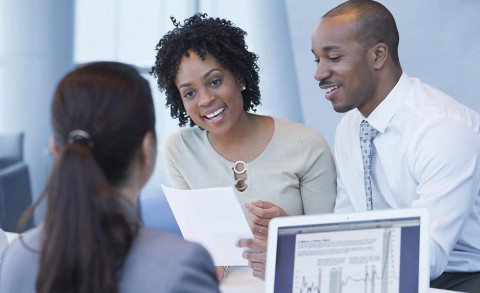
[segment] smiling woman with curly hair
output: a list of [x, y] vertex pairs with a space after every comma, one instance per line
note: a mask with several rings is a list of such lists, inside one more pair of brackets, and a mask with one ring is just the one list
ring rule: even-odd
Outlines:
[[[249, 51], [245, 39], [246, 32], [236, 26], [229, 20], [209, 17], [205, 14], [196, 14], [181, 23], [172, 18], [175, 28], [162, 37], [156, 47], [158, 52], [152, 72], [157, 79], [159, 89], [166, 94], [166, 105], [170, 108], [172, 118], [178, 118], [180, 127], [189, 123], [191, 127], [173, 134], [165, 143], [164, 152], [168, 177], [173, 188], [190, 189], [235, 186], [238, 200], [243, 204], [255, 239], [241, 239], [236, 245], [253, 249], [245, 252], [244, 257], [249, 260], [254, 276], [264, 279], [266, 241], [268, 232], [268, 224], [271, 218], [281, 216], [332, 212], [336, 195], [335, 168], [330, 149], [321, 135], [309, 127], [290, 121], [252, 113], [260, 103], [259, 77], [256, 54]], [[222, 203], [216, 203], [220, 208]]]
[[165, 91], [167, 98], [166, 105], [170, 107], [172, 118], [179, 118], [179, 126], [185, 126], [190, 120], [190, 126], [194, 126], [195, 122], [189, 118], [184, 106], [175, 82], [181, 59], [189, 50], [194, 51], [203, 61], [208, 53], [217, 60], [220, 65], [235, 75], [243, 78], [246, 88], [242, 93], [245, 111], [254, 110], [260, 103], [259, 77], [258, 73], [259, 69], [256, 63], [258, 56], [252, 52], [248, 52], [244, 37], [247, 33], [234, 25], [228, 20], [216, 18], [207, 18], [207, 14], [197, 14], [184, 21], [183, 26], [172, 17], [175, 28], [164, 36], [156, 46], [158, 51], [155, 65], [152, 69], [158, 81], [158, 86], [161, 91]]

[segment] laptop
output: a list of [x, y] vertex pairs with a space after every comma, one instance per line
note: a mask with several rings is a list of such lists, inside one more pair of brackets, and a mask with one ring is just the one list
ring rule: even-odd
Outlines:
[[315, 293], [319, 292], [332, 293], [388, 293], [427, 293], [429, 286], [429, 244], [428, 211], [422, 208], [384, 210], [356, 213], [331, 214], [283, 217], [271, 219], [269, 227], [266, 267], [266, 293], [276, 293]]

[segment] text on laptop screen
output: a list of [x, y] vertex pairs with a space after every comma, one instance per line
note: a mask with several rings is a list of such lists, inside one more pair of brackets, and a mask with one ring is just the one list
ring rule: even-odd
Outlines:
[[420, 218], [412, 217], [410, 218], [373, 220], [340, 223], [279, 227], [278, 232], [275, 272], [275, 292], [315, 293], [320, 292], [336, 293], [361, 292], [369, 293], [400, 292], [410, 293], [418, 291], [419, 258]]

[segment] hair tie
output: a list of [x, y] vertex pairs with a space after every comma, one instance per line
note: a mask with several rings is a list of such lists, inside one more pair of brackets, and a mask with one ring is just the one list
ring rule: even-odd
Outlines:
[[94, 144], [90, 136], [86, 131], [80, 130], [74, 130], [69, 133], [67, 143], [70, 144], [71, 144], [76, 141], [82, 141], [86, 142], [88, 146], [92, 149], [94, 145]]

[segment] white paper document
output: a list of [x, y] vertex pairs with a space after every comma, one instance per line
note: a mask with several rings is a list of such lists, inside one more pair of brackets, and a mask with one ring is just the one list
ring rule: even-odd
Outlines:
[[245, 248], [239, 248], [235, 246], [235, 242], [239, 239], [244, 238], [254, 238], [242, 208], [235, 194], [233, 187], [213, 188], [204, 189], [184, 190], [176, 189], [162, 185], [165, 195], [181, 231], [185, 239], [199, 243], [205, 247], [211, 255], [216, 266], [237, 266], [248, 265], [247, 260], [243, 259], [242, 254]]

